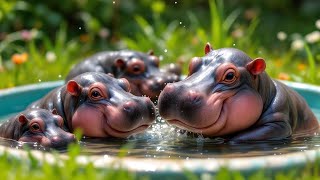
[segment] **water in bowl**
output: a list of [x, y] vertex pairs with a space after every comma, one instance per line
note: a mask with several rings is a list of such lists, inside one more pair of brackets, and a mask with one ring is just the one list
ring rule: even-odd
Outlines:
[[[124, 151], [120, 149], [128, 147], [126, 150], [126, 157], [145, 158], [187, 159], [198, 158], [206, 158], [204, 159], [217, 158], [243, 157], [273, 155], [279, 155], [288, 153], [318, 149], [320, 148], [320, 135], [315, 134], [304, 137], [294, 138], [282, 141], [272, 141], [247, 143], [231, 144], [220, 138], [205, 138], [200, 135], [190, 135], [190, 133], [183, 132], [166, 123], [161, 117], [158, 117], [156, 122], [145, 132], [130, 137], [126, 139], [106, 138], [89, 138], [85, 137], [79, 142], [82, 147], [82, 154], [89, 155], [118, 156], [119, 153]], [[23, 148], [24, 143], [20, 143], [12, 140], [0, 139], [0, 145], [6, 146], [19, 149]], [[33, 142], [29, 148], [34, 149], [48, 151], [49, 149], [41, 146]], [[313, 109], [313, 111], [320, 120], [320, 109]], [[60, 152], [65, 153], [66, 149], [61, 149]], [[0, 119], [6, 119], [9, 117], [4, 117]]]

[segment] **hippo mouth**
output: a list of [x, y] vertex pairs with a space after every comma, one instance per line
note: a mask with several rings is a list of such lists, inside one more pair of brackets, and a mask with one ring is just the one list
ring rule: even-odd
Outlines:
[[207, 124], [204, 126], [194, 126], [197, 124], [191, 125], [190, 123], [186, 123], [185, 120], [179, 119], [168, 119], [167, 122], [180, 128], [194, 133], [197, 133], [205, 135], [219, 135], [220, 130], [222, 130], [226, 124], [227, 120], [227, 115], [225, 111], [224, 104], [224, 102], [223, 102], [220, 110], [217, 114], [217, 118], [209, 124]]
[[102, 122], [104, 125], [104, 129], [105, 133], [109, 135], [109, 136], [121, 138], [126, 138], [130, 136], [131, 135], [136, 134], [143, 131], [149, 127], [151, 125], [147, 124], [144, 124], [129, 130], [121, 130], [114, 127], [109, 123], [107, 119], [106, 119]]

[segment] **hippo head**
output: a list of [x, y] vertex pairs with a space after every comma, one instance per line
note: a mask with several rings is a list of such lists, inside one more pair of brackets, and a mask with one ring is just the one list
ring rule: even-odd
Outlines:
[[128, 136], [142, 131], [149, 127], [155, 119], [155, 108], [149, 97], [141, 97], [135, 96], [130, 93], [130, 84], [125, 78], [117, 79], [103, 73], [90, 72], [79, 75], [72, 80], [68, 81], [66, 85], [66, 89], [69, 99], [66, 99], [65, 103], [65, 112], [68, 112], [67, 119], [71, 130], [78, 128], [82, 130], [83, 135], [93, 137], [117, 137], [124, 138]]
[[263, 108], [263, 101], [258, 91], [259, 78], [264, 72], [266, 66], [265, 62], [261, 57], [253, 60], [247, 56], [244, 52], [231, 48], [226, 48], [213, 50], [208, 43], [205, 48], [206, 57], [194, 57], [189, 65], [189, 74], [187, 78], [179, 82], [168, 84], [160, 94], [158, 103], [160, 115], [166, 119], [169, 123], [195, 133], [200, 133], [208, 137], [230, 134], [243, 130], [251, 126], [258, 120]]
[[121, 51], [119, 58], [115, 60], [114, 64], [117, 68], [117, 73], [116, 77], [120, 78], [124, 78], [128, 79], [131, 87], [131, 93], [135, 95], [140, 96], [144, 95], [151, 98], [153, 101], [157, 99], [161, 91], [167, 83], [175, 82], [180, 80], [180, 74], [174, 74], [180, 72], [178, 71], [169, 69], [169, 71], [161, 71], [159, 68], [159, 58], [152, 53], [154, 52], [150, 50], [148, 54], [134, 51], [129, 51], [123, 50], [125, 51]]
[[43, 109], [30, 109], [32, 110], [27, 110], [18, 115], [16, 119], [20, 125], [20, 131], [17, 140], [24, 142], [36, 142], [46, 147], [57, 148], [64, 148], [70, 143], [76, 141], [75, 136], [72, 134], [63, 130], [63, 120], [61, 116], [57, 115], [55, 111], [51, 112], [47, 110]]

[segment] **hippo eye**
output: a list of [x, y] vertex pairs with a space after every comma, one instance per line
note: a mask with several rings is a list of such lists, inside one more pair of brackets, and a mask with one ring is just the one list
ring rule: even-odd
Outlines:
[[132, 74], [137, 75], [138, 75], [144, 72], [145, 71], [144, 67], [144, 63], [143, 61], [138, 59], [134, 59], [134, 60], [131, 61], [133, 62], [128, 63], [128, 67], [127, 71]]
[[32, 123], [30, 126], [30, 130], [34, 132], [40, 132], [40, 125], [37, 123]]
[[228, 69], [224, 76], [223, 81], [227, 83], [233, 83], [236, 79], [237, 78], [234, 70], [233, 69], [229, 69], [229, 71]]
[[103, 93], [99, 90], [101, 89], [95, 88], [94, 88], [90, 91], [89, 95], [90, 99], [95, 100], [99, 100], [104, 98]]
[[229, 80], [230, 81], [231, 79], [232, 81], [235, 76], [233, 72], [230, 72], [226, 75], [225, 80]]

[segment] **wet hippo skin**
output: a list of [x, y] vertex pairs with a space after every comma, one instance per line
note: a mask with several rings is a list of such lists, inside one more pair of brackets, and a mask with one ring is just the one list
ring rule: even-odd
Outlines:
[[144, 95], [149, 97], [153, 100], [157, 100], [158, 96], [160, 92], [164, 87], [168, 83], [175, 82], [180, 80], [181, 67], [177, 64], [172, 64], [163, 69], [159, 69], [159, 58], [152, 53], [154, 52], [145, 53], [129, 50], [123, 50], [119, 51], [107, 51], [98, 53], [84, 60], [78, 64], [74, 66], [67, 76], [66, 81], [67, 81], [79, 74], [86, 72], [100, 72], [113, 74], [112, 75], [117, 78], [125, 78], [129, 80], [131, 87], [131, 93], [139, 96]]
[[264, 59], [258, 58], [253, 60], [240, 50], [231, 48], [226, 48], [213, 50], [208, 43], [205, 48], [206, 57], [194, 57], [189, 65], [189, 74], [187, 78], [179, 82], [168, 84], [160, 94], [158, 103], [160, 115], [170, 123], [188, 131], [202, 134], [207, 137], [224, 136], [229, 137], [231, 141], [270, 140], [278, 140], [287, 138], [293, 135], [298, 135], [317, 132], [319, 127], [317, 119], [301, 96], [281, 82], [271, 79], [265, 71], [266, 65]]
[[70, 80], [64, 86], [56, 88], [47, 94], [46, 96], [30, 105], [31, 108], [56, 109], [59, 115], [63, 116], [65, 123], [65, 127], [68, 131], [73, 132], [77, 128], [81, 129], [84, 136], [95, 137], [115, 137], [124, 138], [128, 136], [142, 131], [149, 127], [155, 119], [155, 107], [149, 98], [136, 96], [130, 93], [130, 83], [125, 79], [116, 79], [104, 73], [91, 72], [87, 73], [81, 74]]
[[56, 148], [67, 147], [68, 144], [76, 141], [75, 136], [72, 134], [63, 130], [63, 121], [62, 117], [58, 115], [47, 110], [41, 109], [28, 109], [11, 118], [7, 121], [1, 124], [0, 129], [0, 137], [2, 137], [24, 142], [36, 142], [46, 147]]

